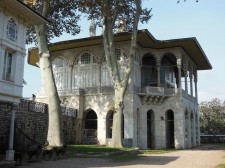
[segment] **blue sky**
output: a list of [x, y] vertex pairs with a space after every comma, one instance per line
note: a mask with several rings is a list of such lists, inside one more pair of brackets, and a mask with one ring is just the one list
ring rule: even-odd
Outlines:
[[[143, 5], [152, 9], [153, 18], [147, 24], [139, 25], [139, 29], [148, 29], [156, 39], [161, 40], [173, 39], [191, 37], [196, 37], [212, 65], [214, 69], [203, 71], [198, 71], [198, 90], [199, 102], [204, 101], [208, 101], [214, 98], [218, 98], [224, 101], [225, 99], [225, 78], [223, 73], [225, 72], [225, 0], [201, 0], [197, 3], [193, 0], [186, 0], [186, 2], [181, 1], [181, 3], [177, 4], [177, 0], [145, 0]], [[24, 78], [27, 82], [27, 85], [24, 85], [23, 94], [24, 97], [29, 97], [40, 89], [41, 85], [41, 77], [39, 68], [33, 67], [25, 62]], [[88, 37], [89, 21], [82, 20], [80, 23], [82, 30], [79, 35], [75, 36], [65, 35], [59, 38], [54, 39], [54, 42], [58, 41], [81, 38]], [[99, 28], [97, 32], [101, 32]]]

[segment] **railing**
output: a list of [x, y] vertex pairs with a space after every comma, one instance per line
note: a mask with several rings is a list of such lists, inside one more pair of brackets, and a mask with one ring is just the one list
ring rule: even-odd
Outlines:
[[186, 91], [182, 89], [182, 96], [186, 99], [195, 103], [197, 103], [197, 98], [193, 96], [192, 96], [185, 92]]
[[142, 93], [145, 93], [158, 96], [175, 96], [179, 94], [179, 93], [177, 88], [173, 88], [169, 89], [162, 87], [158, 87], [144, 86], [146, 87], [142, 88]]
[[48, 112], [48, 105], [44, 103], [34, 101], [28, 100], [21, 100], [21, 102], [19, 104], [18, 110], [25, 111], [35, 112], [46, 113]]
[[[79, 95], [83, 95], [85, 91], [83, 90], [85, 89], [80, 88], [78, 89], [59, 89], [58, 92], [59, 96], [64, 96]], [[41, 89], [37, 94], [36, 96], [39, 97], [45, 97], [46, 95], [46, 93], [44, 89], [42, 87]]]
[[[88, 87], [73, 89], [58, 89], [58, 92], [59, 96], [73, 96], [87, 94], [95, 94], [100, 92], [101, 93], [114, 93], [114, 87], [112, 86], [101, 86], [101, 90], [100, 88], [96, 86], [97, 87]], [[39, 97], [45, 97], [46, 95], [46, 93], [44, 89], [42, 88], [37, 94], [36, 96]]]
[[[23, 111], [36, 112], [41, 113], [48, 113], [48, 105], [44, 103], [28, 100], [23, 100], [23, 98], [19, 104], [18, 109], [19, 111]], [[77, 117], [77, 114], [78, 110], [76, 109], [66, 107], [62, 106], [61, 107], [61, 111], [62, 115], [70, 116], [73, 117]], [[6, 104], [0, 104], [0, 111], [11, 111], [12, 107], [12, 105]]]

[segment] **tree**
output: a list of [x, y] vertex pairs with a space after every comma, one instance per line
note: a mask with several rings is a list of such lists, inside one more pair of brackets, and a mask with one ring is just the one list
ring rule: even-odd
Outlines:
[[[139, 21], [143, 22], [147, 22], [151, 17], [150, 10], [146, 9], [142, 9], [142, 0], [96, 0], [92, 1], [86, 0], [78, 0], [79, 6], [80, 11], [88, 14], [89, 19], [94, 19], [99, 21], [98, 24], [102, 27], [103, 31], [103, 39], [104, 51], [106, 59], [107, 65], [114, 87], [115, 92], [114, 99], [114, 112], [113, 121], [112, 140], [110, 145], [113, 147], [122, 147], [122, 115], [124, 107], [124, 98], [126, 90], [128, 85], [128, 81], [132, 70], [133, 65], [133, 61], [137, 50], [136, 42], [138, 26]], [[119, 29], [129, 32], [131, 35], [131, 39], [129, 61], [122, 75], [120, 74], [116, 57], [114, 43], [114, 32], [116, 29], [116, 25], [119, 25]]]
[[42, 79], [44, 86], [47, 98], [48, 104], [49, 120], [47, 141], [49, 146], [62, 146], [63, 144], [62, 127], [60, 101], [57, 91], [55, 83], [54, 76], [52, 70], [51, 59], [51, 55], [48, 49], [48, 43], [51, 38], [55, 37], [59, 37], [64, 32], [74, 35], [80, 32], [80, 28], [77, 24], [79, 17], [76, 12], [76, 3], [72, 0], [57, 1], [53, 0], [36, 0], [35, 3], [28, 3], [28, 5], [43, 16], [49, 20], [49, 24], [44, 24], [36, 25], [28, 29], [28, 38], [27, 42], [29, 43], [36, 42], [38, 46], [39, 54], [39, 65], [41, 72]]
[[200, 125], [201, 133], [204, 134], [212, 134], [210, 135], [217, 134], [225, 134], [225, 101], [222, 103], [219, 99], [215, 98], [210, 101], [201, 102], [200, 105], [200, 121], [201, 121]]

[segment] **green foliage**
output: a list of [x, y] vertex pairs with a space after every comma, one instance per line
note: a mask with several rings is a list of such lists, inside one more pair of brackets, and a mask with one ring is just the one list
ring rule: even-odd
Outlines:
[[[76, 1], [70, 0], [50, 0], [50, 6], [49, 10], [45, 11], [43, 7], [43, 3], [48, 3], [47, 0], [36, 0], [36, 2], [34, 5], [30, 5], [31, 8], [48, 19], [49, 21], [46, 32], [42, 32], [47, 34], [46, 35], [49, 42], [52, 38], [61, 36], [64, 32], [74, 35], [78, 34], [80, 31], [80, 27], [78, 23], [80, 16], [77, 11], [77, 6]], [[35, 29], [33, 26], [28, 28], [27, 35], [27, 43], [29, 44], [34, 42], [38, 42], [36, 40], [36, 34]]]
[[[141, 0], [95, 0], [92, 1], [88, 0], [77, 0], [77, 3], [79, 7], [79, 11], [83, 12], [81, 13], [86, 13], [89, 19], [93, 19], [97, 21], [98, 26], [102, 27], [104, 23], [103, 22], [104, 18], [108, 17], [107, 18], [107, 20], [111, 20], [112, 22], [112, 27], [114, 31], [118, 28], [122, 19], [123, 25], [122, 24], [124, 31], [131, 31], [133, 26], [135, 15], [137, 10], [136, 1], [140, 1], [140, 5], [141, 4]], [[141, 23], [148, 22], [148, 21], [152, 16], [151, 11], [152, 9], [145, 8], [141, 10], [140, 21]]]
[[215, 98], [208, 102], [207, 101], [203, 102], [200, 103], [200, 113], [201, 133], [204, 134], [225, 134], [225, 102], [222, 103], [219, 99]]

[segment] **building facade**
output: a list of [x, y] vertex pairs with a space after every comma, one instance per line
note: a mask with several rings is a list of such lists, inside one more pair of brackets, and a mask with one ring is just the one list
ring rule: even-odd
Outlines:
[[[7, 149], [6, 154], [6, 160], [14, 160], [14, 154], [15, 152], [13, 148], [14, 136], [14, 128], [15, 114], [17, 106], [20, 101], [22, 94], [24, 79], [23, 81], [24, 68], [25, 50], [26, 38], [26, 34], [27, 26], [37, 25], [38, 24], [47, 23], [46, 19], [45, 19], [37, 13], [27, 6], [21, 1], [17, 0], [1, 0], [0, 4], [0, 113], [4, 114], [4, 111], [1, 111], [3, 108], [10, 114], [10, 121], [9, 146], [5, 147]], [[5, 141], [8, 133], [7, 130], [3, 130], [0, 135], [0, 141]], [[6, 115], [2, 115], [1, 114], [0, 121], [4, 126], [3, 121]]]
[[6, 1], [8, 0], [3, 0], [0, 4], [0, 102], [6, 103], [18, 103], [21, 97], [22, 97], [23, 83], [24, 65], [24, 61], [26, 53], [25, 47], [26, 39], [26, 32], [27, 26], [32, 25], [43, 23], [46, 23], [46, 20], [39, 15], [33, 11], [20, 1], [14, 0]]
[[[200, 144], [200, 136], [197, 81], [198, 79], [197, 74], [198, 70], [203, 70], [212, 69], [211, 65], [201, 47], [195, 38], [191, 38], [161, 41], [155, 39], [148, 30], [139, 30], [137, 40], [138, 51], [136, 54], [133, 67], [125, 97], [125, 108], [123, 114], [123, 131], [124, 145], [138, 147], [142, 149], [150, 148], [155, 149], [173, 148], [180, 149], [190, 148]], [[81, 143], [98, 143], [102, 145], [109, 143], [112, 135], [114, 89], [109, 74], [106, 63], [101, 36], [93, 37], [56, 43], [49, 46], [52, 56], [52, 66], [59, 95], [63, 105], [70, 107], [79, 109], [78, 116], [78, 121], [80, 125], [79, 137]], [[123, 77], [123, 73], [129, 59], [130, 37], [131, 33], [126, 32], [115, 34], [115, 51], [120, 71], [120, 76]], [[28, 61], [31, 65], [36, 65], [37, 60], [37, 49], [30, 49]], [[43, 86], [37, 97], [37, 101], [46, 102], [45, 92]]]

